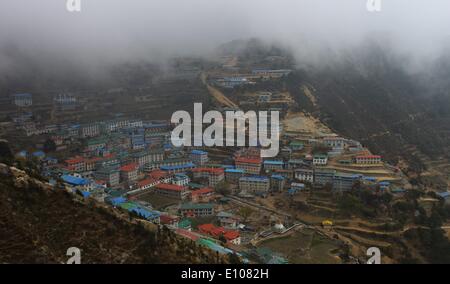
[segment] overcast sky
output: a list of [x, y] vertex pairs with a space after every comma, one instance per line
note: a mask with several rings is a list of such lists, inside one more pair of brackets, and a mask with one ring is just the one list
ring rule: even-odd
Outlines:
[[[418, 55], [436, 55], [450, 36], [450, 0], [382, 0], [382, 11], [373, 13], [366, 11], [366, 0], [81, 0], [82, 10], [79, 14], [66, 11], [66, 0], [1, 0], [0, 5], [0, 47], [13, 46], [31, 57], [38, 57], [43, 60], [54, 57], [63, 58], [83, 64], [145, 58], [156, 60], [173, 55], [199, 55], [206, 54], [219, 44], [238, 38], [258, 37], [270, 41], [277, 41], [300, 50], [299, 54], [308, 53], [304, 49], [325, 45], [335, 48], [357, 45], [364, 39], [387, 35], [398, 50]], [[0, 70], [10, 64], [8, 55], [0, 54]]]

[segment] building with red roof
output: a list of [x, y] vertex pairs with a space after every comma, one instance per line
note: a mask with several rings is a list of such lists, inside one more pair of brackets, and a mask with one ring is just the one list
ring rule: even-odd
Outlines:
[[245, 171], [245, 173], [252, 174], [260, 174], [261, 171], [262, 161], [260, 158], [254, 158], [240, 157], [236, 157], [235, 160], [235, 165], [237, 169], [241, 169]]
[[195, 168], [191, 170], [193, 174], [193, 178], [195, 179], [206, 178], [208, 179], [208, 184], [211, 188], [215, 186], [223, 180], [224, 180], [225, 176], [224, 169], [222, 168]]
[[160, 218], [160, 224], [176, 227], [178, 227], [178, 223], [180, 219], [181, 218], [177, 216], [167, 215], [161, 215]]
[[240, 245], [241, 241], [240, 235], [239, 231], [233, 230], [228, 230], [230, 231], [226, 231], [223, 235], [224, 237], [227, 241], [227, 243], [231, 243], [235, 245]]
[[160, 195], [172, 198], [174, 198], [182, 200], [186, 199], [190, 194], [190, 192], [187, 187], [173, 184], [169, 184], [161, 183], [155, 186], [155, 193], [156, 193]]
[[206, 234], [211, 235], [213, 231], [216, 227], [214, 224], [210, 224], [210, 223], [208, 224], [202, 224], [197, 227], [198, 231], [204, 234]]
[[138, 164], [134, 163], [131, 163], [124, 165], [121, 167], [120, 168], [121, 179], [124, 181], [129, 182], [133, 182], [137, 180], [138, 170]]
[[209, 202], [212, 198], [214, 194], [214, 190], [211, 188], [206, 187], [197, 190], [191, 191], [191, 198], [192, 202]]
[[84, 158], [79, 156], [77, 156], [66, 160], [65, 163], [68, 170], [76, 172], [81, 172], [86, 171], [86, 163]]
[[211, 236], [217, 239], [223, 236], [227, 242], [227, 243], [231, 243], [237, 245], [241, 243], [240, 235], [239, 231], [233, 230], [228, 230], [222, 227], [218, 227], [213, 224], [207, 223], [209, 224], [203, 224], [198, 226], [197, 228], [200, 233]]
[[145, 179], [138, 182], [137, 185], [138, 189], [141, 190], [145, 190], [155, 186], [160, 183], [160, 181], [152, 178], [145, 178]]

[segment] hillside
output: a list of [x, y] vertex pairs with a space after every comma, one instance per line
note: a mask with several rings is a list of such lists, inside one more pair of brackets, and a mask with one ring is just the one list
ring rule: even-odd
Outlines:
[[178, 237], [166, 229], [158, 230], [156, 226], [144, 225], [132, 222], [125, 216], [92, 202], [85, 202], [64, 191], [55, 191], [48, 188], [38, 180], [30, 178], [19, 171], [14, 169], [14, 176], [9, 173], [5, 174], [6, 167], [2, 164], [2, 173], [0, 177], [0, 236], [0, 263], [65, 263], [68, 259], [66, 252], [69, 247], [77, 247], [81, 249], [81, 263], [214, 263], [227, 261], [220, 258], [213, 252], [198, 247], [189, 240]]
[[[433, 72], [427, 73], [411, 73], [406, 70], [395, 56], [390, 55], [381, 49], [373, 48], [362, 55], [353, 55], [337, 63], [333, 63], [326, 67], [306, 70], [298, 70], [286, 79], [286, 87], [297, 101], [301, 109], [314, 114], [336, 132], [360, 141], [374, 152], [382, 154], [387, 160], [395, 164], [400, 160], [406, 160], [413, 171], [421, 173], [427, 166], [427, 160], [449, 159], [450, 139], [450, 93], [444, 85], [444, 74], [450, 75], [450, 68], [438, 67], [432, 68]], [[305, 93], [305, 85], [312, 93]], [[314, 101], [310, 100], [313, 95]]]

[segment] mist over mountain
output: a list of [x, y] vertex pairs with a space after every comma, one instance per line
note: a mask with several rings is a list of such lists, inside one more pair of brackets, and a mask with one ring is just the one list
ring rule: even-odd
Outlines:
[[101, 76], [108, 67], [130, 62], [147, 61], [160, 64], [175, 56], [195, 56], [210, 57], [217, 46], [236, 39], [259, 38], [269, 45], [282, 46], [289, 49], [300, 65], [327, 66], [344, 56], [360, 52], [369, 41], [386, 42], [385, 49], [409, 58], [411, 67], [420, 68], [437, 59], [447, 50], [450, 33], [444, 28], [450, 26], [450, 2], [440, 0], [423, 1], [419, 0], [404, 0], [382, 1], [382, 12], [372, 13], [367, 11], [365, 0], [336, 1], [318, 0], [249, 0], [245, 1], [235, 0], [144, 1], [130, 0], [125, 4], [119, 0], [82, 1], [82, 10], [78, 13], [71, 13], [66, 10], [66, 3], [62, 0], [29, 1], [25, 0], [5, 0], [0, 11], [0, 79], [5, 82], [5, 76], [12, 78], [24, 72], [38, 72], [53, 76], [78, 71], [88, 77]]

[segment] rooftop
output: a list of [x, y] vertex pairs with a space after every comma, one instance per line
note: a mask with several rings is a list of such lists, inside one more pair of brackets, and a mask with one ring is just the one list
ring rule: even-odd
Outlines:
[[157, 187], [156, 188], [163, 190], [176, 191], [182, 191], [186, 190], [186, 188], [185, 186], [181, 186], [173, 184], [159, 184], [155, 186]]
[[209, 203], [193, 204], [195, 203], [183, 203], [182, 205], [181, 203], [180, 209], [184, 210], [201, 209], [212, 209], [213, 207], [213, 205]]

